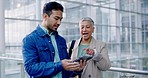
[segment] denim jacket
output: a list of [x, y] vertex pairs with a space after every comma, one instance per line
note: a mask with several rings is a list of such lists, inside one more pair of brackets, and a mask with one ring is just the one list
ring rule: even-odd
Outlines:
[[[69, 72], [63, 69], [62, 64], [62, 62], [61, 61], [54, 63], [54, 48], [51, 41], [50, 36], [45, 33], [40, 27], [41, 26], [37, 26], [36, 30], [35, 30], [24, 38], [23, 40], [22, 51], [24, 62], [24, 66], [26, 71], [30, 76], [30, 78], [53, 78], [51, 77], [57, 74], [57, 73], [62, 72], [62, 78], [69, 78]], [[69, 57], [67, 53], [67, 48], [65, 39], [59, 35], [58, 34], [57, 32], [54, 32], [55, 38], [56, 40], [59, 53], [60, 60], [67, 59], [69, 59]]]

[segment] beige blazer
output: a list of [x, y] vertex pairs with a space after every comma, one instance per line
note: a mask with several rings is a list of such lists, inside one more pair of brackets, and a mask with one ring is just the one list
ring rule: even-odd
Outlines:
[[[111, 66], [109, 58], [108, 53], [107, 45], [103, 42], [95, 39], [92, 37], [92, 40], [91, 40], [89, 48], [91, 48], [95, 49], [95, 54], [93, 58], [89, 60], [87, 64], [83, 70], [81, 77], [82, 78], [102, 78], [102, 72], [100, 71], [105, 71], [109, 69]], [[73, 60], [77, 58], [78, 52], [78, 46], [81, 40], [81, 38], [77, 40], [76, 41], [74, 47], [72, 50], [72, 52], [71, 59]], [[69, 48], [71, 44], [71, 43], [70, 41], [67, 45], [68, 49], [69, 49]]]

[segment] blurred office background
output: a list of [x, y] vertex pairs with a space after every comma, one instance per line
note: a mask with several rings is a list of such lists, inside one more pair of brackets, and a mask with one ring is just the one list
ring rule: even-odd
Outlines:
[[[93, 34], [94, 37], [107, 43], [109, 50], [109, 57], [111, 61], [112, 67], [114, 69], [104, 72], [103, 73], [104, 78], [148, 78], [148, 73], [147, 75], [148, 69], [148, 0], [0, 0], [0, 56], [0, 78], [29, 78], [24, 70], [23, 66], [21, 49], [22, 39], [29, 33], [35, 29], [37, 25], [41, 23], [42, 17], [42, 10], [44, 3], [51, 1], [56, 1], [61, 3], [65, 7], [64, 13], [64, 17], [61, 25], [58, 30], [59, 32], [66, 40], [68, 42], [74, 39], [78, 39], [80, 37], [79, 32], [78, 26], [78, 22], [82, 17], [89, 16], [94, 20], [95, 24], [95, 31]], [[123, 72], [124, 68], [125, 70], [130, 72]], [[133, 73], [134, 69], [138, 73]], [[119, 71], [112, 71], [116, 69]]]

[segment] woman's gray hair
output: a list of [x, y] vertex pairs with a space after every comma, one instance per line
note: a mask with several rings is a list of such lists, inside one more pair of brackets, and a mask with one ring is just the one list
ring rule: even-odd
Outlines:
[[89, 17], [85, 17], [81, 19], [80, 22], [86, 21], [90, 21], [93, 27], [94, 25], [94, 21]]

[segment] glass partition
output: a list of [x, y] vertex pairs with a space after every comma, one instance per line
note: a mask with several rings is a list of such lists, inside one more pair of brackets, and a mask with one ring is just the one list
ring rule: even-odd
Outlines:
[[[81, 18], [87, 16], [91, 17], [95, 22], [95, 31], [93, 35], [96, 39], [101, 40], [107, 43], [108, 45], [109, 58], [113, 67], [130, 68], [128, 69], [148, 70], [148, 35], [148, 1], [146, 0], [4, 0], [5, 12], [5, 19], [4, 17], [5, 23], [5, 52], [0, 53], [2, 57], [9, 57], [13, 58], [22, 59], [22, 50], [21, 46], [22, 44], [22, 40], [26, 35], [34, 30], [39, 23], [40, 25], [42, 18], [42, 8], [45, 2], [53, 1], [57, 1], [61, 3], [64, 7], [64, 17], [60, 26], [58, 30], [59, 34], [63, 36], [66, 40], [66, 42], [68, 42], [74, 39], [78, 39], [80, 36], [78, 23]], [[0, 67], [1, 71], [5, 70], [6, 78], [13, 78], [19, 77], [17, 78], [24, 77], [25, 76], [20, 75], [20, 73], [22, 69], [20, 65], [17, 65], [23, 62], [22, 61], [10, 60], [6, 60], [2, 62], [1, 63]], [[117, 77], [119, 78], [124, 76], [125, 75], [118, 72], [110, 72], [108, 73], [109, 77], [115, 78]], [[133, 77], [138, 78], [147, 78], [144, 76], [139, 76], [136, 75]], [[104, 75], [105, 78], [107, 78], [107, 75]], [[125, 74], [130, 76], [132, 75], [130, 74]]]

